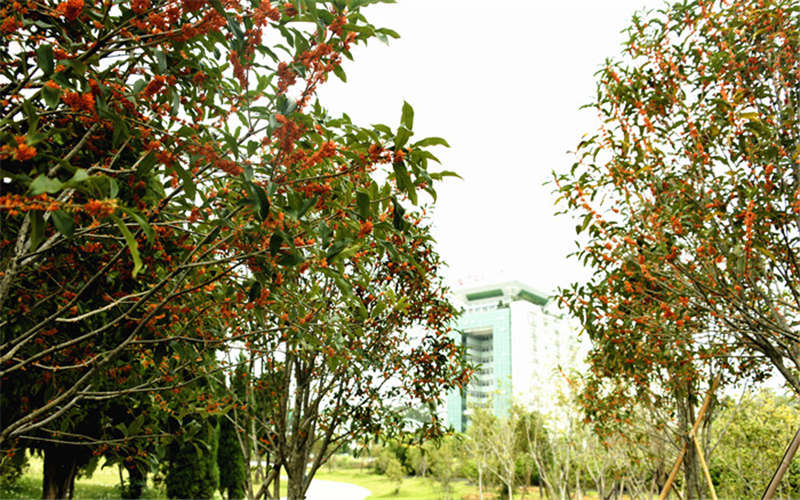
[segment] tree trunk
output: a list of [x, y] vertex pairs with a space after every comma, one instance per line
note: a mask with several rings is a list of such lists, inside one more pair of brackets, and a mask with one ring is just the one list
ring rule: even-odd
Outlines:
[[77, 470], [77, 455], [73, 447], [61, 446], [54, 446], [45, 448], [44, 453], [44, 457], [42, 495], [42, 499], [71, 499], [73, 495], [75, 477]]
[[[683, 462], [684, 478], [684, 496], [685, 500], [702, 500], [702, 490], [700, 486], [699, 463], [696, 449], [689, 436], [695, 420], [695, 412], [690, 400], [690, 394], [684, 397], [678, 397], [679, 416], [680, 432], [683, 438], [687, 442], [686, 451]], [[687, 387], [687, 392], [692, 390], [692, 387]]]
[[306, 461], [300, 458], [298, 458], [287, 462], [287, 500], [305, 500], [305, 482], [306, 476], [305, 472]]
[[526, 463], [524, 475], [523, 480], [524, 481], [523, 488], [520, 498], [522, 500], [526, 497], [529, 488], [531, 483], [532, 470], [533, 466], [531, 462], [530, 457], [525, 457]]
[[287, 500], [305, 500], [305, 494], [302, 480], [298, 478], [296, 479], [290, 477], [288, 482], [287, 489]]
[[274, 495], [273, 495], [275, 500], [280, 500], [280, 485], [281, 467], [279, 463], [275, 467], [276, 472], [274, 482]]
[[651, 485], [648, 492], [648, 500], [652, 500], [654, 496], [658, 494], [657, 486], [657, 482], [656, 478], [658, 473], [655, 473], [652, 478], [651, 483]]
[[605, 498], [605, 482], [602, 473], [600, 474], [599, 480], [595, 482], [598, 493], [598, 498], [602, 500], [606, 499]]
[[132, 468], [128, 469], [129, 475], [129, 479], [128, 496], [125, 498], [136, 499], [140, 499], [147, 482], [147, 472], [140, 470], [137, 466]]
[[698, 472], [698, 458], [696, 450], [692, 444], [688, 445], [687, 452], [684, 461], [684, 479], [686, 487], [685, 490], [685, 500], [702, 500], [702, 496], [699, 492], [700, 488], [700, 478]]
[[478, 476], [478, 480], [479, 496], [480, 500], [483, 500], [482, 479], [482, 469], [479, 465], [479, 467], [477, 467]]

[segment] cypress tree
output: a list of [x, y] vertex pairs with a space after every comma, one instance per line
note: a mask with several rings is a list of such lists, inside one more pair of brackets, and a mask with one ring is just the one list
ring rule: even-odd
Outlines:
[[219, 428], [216, 418], [211, 418], [200, 421], [195, 421], [189, 424], [201, 425], [201, 429], [188, 440], [175, 443], [170, 447], [169, 462], [166, 478], [166, 493], [169, 498], [181, 498], [204, 499], [212, 498], [219, 485], [220, 475], [217, 463]]
[[227, 418], [222, 418], [220, 425], [219, 444], [217, 459], [220, 475], [220, 492], [224, 494], [227, 489], [227, 497], [229, 500], [245, 498], [246, 469], [245, 459], [238, 439], [236, 435], [236, 429], [234, 423]]

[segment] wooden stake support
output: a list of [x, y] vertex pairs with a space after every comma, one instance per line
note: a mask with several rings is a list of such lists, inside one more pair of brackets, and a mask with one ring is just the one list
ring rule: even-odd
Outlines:
[[766, 489], [762, 497], [762, 500], [770, 500], [776, 492], [779, 482], [788, 468], [791, 461], [800, 446], [800, 430], [799, 428], [793, 439], [786, 451], [783, 458]]
[[[696, 445], [695, 436], [710, 403], [711, 397], [717, 387], [721, 377], [721, 371], [715, 378], [710, 389], [707, 393], [699, 412], [697, 418], [689, 435], [689, 440], [694, 440]], [[659, 500], [665, 500], [673, 484], [682, 463], [688, 447], [688, 441], [685, 441], [680, 454], [665, 484], [659, 497]], [[707, 478], [710, 485], [710, 475]], [[714, 491], [712, 485], [712, 492]]]
[[697, 435], [696, 434], [693, 438], [698, 455], [704, 474], [706, 480], [709, 487], [712, 500], [718, 500], [713, 484], [708, 467], [703, 454], [702, 447], [699, 442]]

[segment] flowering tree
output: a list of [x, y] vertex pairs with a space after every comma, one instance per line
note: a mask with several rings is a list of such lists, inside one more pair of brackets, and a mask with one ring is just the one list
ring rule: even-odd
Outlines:
[[[388, 439], [407, 432], [416, 432], [422, 439], [440, 435], [444, 427], [435, 414], [445, 390], [463, 386], [470, 375], [460, 350], [448, 333], [454, 310], [437, 275], [439, 256], [433, 251], [429, 229], [418, 214], [409, 220], [399, 215], [400, 205], [387, 198], [382, 204], [385, 211], [373, 227], [365, 222], [343, 231], [372, 233], [375, 240], [359, 248], [354, 240], [336, 254], [324, 249], [327, 245], [305, 244], [304, 251], [316, 255], [320, 265], [290, 270], [280, 276], [281, 284], [261, 291], [264, 302], [250, 323], [239, 328], [274, 331], [272, 335], [251, 339], [243, 350], [247, 359], [237, 364], [248, 367], [245, 393], [234, 395], [233, 409], [228, 415], [240, 430], [242, 451], [268, 468], [254, 471], [248, 483], [248, 498], [263, 498], [278, 484], [281, 468], [288, 474], [288, 498], [303, 498], [315, 472], [344, 444], [372, 436]], [[422, 428], [414, 428], [404, 415], [409, 407], [430, 408], [431, 418]], [[348, 280], [331, 270], [339, 267]]]
[[585, 235], [577, 256], [597, 270], [591, 281], [564, 291], [563, 298], [581, 319], [593, 342], [592, 370], [583, 398], [591, 416], [624, 422], [635, 399], [673, 401], [687, 427], [694, 418], [692, 408], [705, 382], [721, 370], [727, 379], [743, 375], [759, 378], [774, 366], [796, 392], [800, 392], [798, 337], [800, 322], [799, 240], [800, 236], [800, 164], [798, 160], [798, 97], [800, 16], [794, 2], [775, 0], [733, 2], [702, 1], [677, 3], [651, 18], [636, 16], [629, 30], [623, 60], [608, 61], [598, 74], [597, 100], [592, 104], [605, 125], [578, 145], [576, 164], [555, 178], [566, 207], [581, 220], [577, 230]]
[[598, 98], [594, 105], [605, 123], [599, 133], [581, 142], [578, 149], [579, 160], [568, 173], [556, 177], [567, 207], [583, 219], [578, 231], [588, 230], [587, 242], [578, 255], [598, 271], [588, 285], [574, 287], [567, 297], [595, 340], [609, 346], [607, 360], [596, 369], [605, 372], [643, 373], [651, 366], [671, 365], [674, 380], [693, 378], [692, 360], [718, 359], [720, 367], [750, 374], [758, 373], [765, 359], [781, 372], [790, 386], [800, 392], [798, 340], [798, 238], [800, 234], [800, 175], [797, 156], [798, 17], [796, 4], [779, 1], [723, 3], [702, 1], [676, 5], [650, 20], [635, 18], [625, 50], [627, 61], [609, 62], [599, 73]]
[[[11, 451], [23, 436], [82, 442], [101, 449], [108, 437], [94, 435], [89, 441], [63, 434], [84, 403], [150, 393], [149, 400], [166, 412], [225, 412], [226, 406], [199, 402], [189, 384], [215, 373], [215, 350], [281, 333], [276, 322], [285, 317], [295, 320], [296, 298], [306, 289], [296, 278], [306, 272], [323, 275], [341, 290], [353, 287], [354, 265], [330, 265], [375, 247], [391, 254], [406, 228], [403, 203], [418, 204], [418, 190], [435, 194], [432, 184], [446, 174], [428, 172], [429, 146], [447, 143], [434, 137], [410, 144], [414, 111], [406, 104], [397, 130], [380, 125], [368, 129], [329, 116], [315, 98], [316, 89], [333, 73], [344, 79], [341, 63], [353, 44], [375, 37], [397, 36], [390, 30], [374, 28], [361, 14], [361, 8], [378, 0], [304, 1], [273, 6], [269, 1], [143, 0], [86, 4], [81, 0], [13, 2], [0, 10], [0, 158], [2, 165], [0, 272], [0, 377], [3, 383], [0, 449]], [[56, 488], [55, 496], [69, 495], [67, 488]]]

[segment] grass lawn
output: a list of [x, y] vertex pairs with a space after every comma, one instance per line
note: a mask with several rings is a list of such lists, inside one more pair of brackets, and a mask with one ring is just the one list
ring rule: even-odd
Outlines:
[[[397, 485], [384, 476], [376, 474], [369, 470], [349, 469], [333, 469], [332, 472], [323, 467], [315, 477], [321, 479], [355, 484], [371, 490], [372, 494], [368, 499], [425, 500], [439, 500], [443, 498], [440, 485], [432, 478], [408, 477], [403, 480], [397, 493]], [[90, 478], [82, 477], [76, 480], [74, 498], [79, 499], [119, 499], [119, 476], [116, 466], [102, 468], [98, 467]], [[30, 456], [28, 469], [12, 489], [0, 488], [0, 499], [18, 500], [41, 498], [41, 483], [43, 462], [40, 457]], [[453, 492], [451, 498], [459, 500], [475, 500], [479, 498], [477, 487], [462, 480], [452, 482]], [[144, 492], [143, 499], [166, 499], [164, 489], [155, 489], [151, 482]], [[537, 488], [531, 487], [524, 498], [538, 500], [539, 496]], [[497, 498], [496, 491], [483, 492], [486, 500]], [[282, 482], [282, 494], [286, 492], [285, 476]], [[598, 497], [586, 495], [584, 500], [594, 500]], [[521, 498], [519, 489], [515, 494], [515, 498]], [[215, 499], [221, 498], [217, 492]]]
[[[390, 499], [439, 500], [443, 498], [441, 487], [437, 481], [430, 477], [408, 477], [404, 479], [400, 486], [399, 492], [395, 493], [396, 484], [391, 482], [386, 476], [380, 475], [368, 470], [363, 471], [355, 469], [336, 469], [329, 471], [323, 468], [317, 473], [316, 478], [355, 484], [369, 489], [373, 494], [367, 499]], [[459, 500], [476, 500], [480, 498], [477, 486], [462, 480], [457, 480], [452, 483], [453, 490], [451, 498]], [[538, 488], [532, 486], [525, 495], [525, 499], [539, 499]], [[484, 500], [499, 498], [496, 491], [493, 487], [490, 491], [484, 490]], [[521, 490], [516, 490], [515, 499], [521, 498]], [[587, 499], [591, 497], [583, 497]]]
[[[340, 469], [331, 471], [321, 470], [316, 477], [320, 479], [352, 483], [369, 489], [374, 494], [368, 498], [375, 499], [388, 498], [392, 499], [437, 500], [442, 498], [438, 484], [431, 478], [410, 477], [403, 480], [398, 494], [394, 494], [396, 485], [385, 477], [371, 472], [348, 469]], [[119, 499], [119, 478], [116, 466], [104, 468], [98, 467], [90, 478], [82, 477], [75, 481], [75, 499]], [[31, 456], [29, 460], [29, 468], [12, 490], [0, 488], [0, 498], [4, 499], [17, 500], [41, 498], [41, 483], [43, 463], [41, 457]], [[477, 489], [463, 482], [454, 482], [454, 499], [477, 498]], [[146, 499], [166, 499], [165, 491], [156, 489], [150, 484], [143, 494]], [[286, 493], [286, 483], [282, 481], [282, 494]], [[217, 494], [214, 498], [221, 498]]]
[[[120, 499], [119, 484], [119, 477], [116, 465], [104, 468], [98, 466], [91, 477], [80, 477], [76, 479], [74, 495], [74, 499]], [[16, 500], [41, 498], [42, 490], [43, 462], [42, 458], [37, 456], [29, 456], [29, 466], [25, 473], [14, 487], [9, 489], [0, 488], [0, 498]], [[142, 496], [149, 499], [166, 499], [165, 492], [154, 489], [150, 483]]]
[[[385, 476], [366, 471], [362, 471], [354, 469], [340, 469], [329, 472], [323, 469], [316, 474], [315, 478], [356, 484], [368, 489], [373, 493], [368, 499], [379, 499], [383, 498], [425, 500], [438, 500], [442, 498], [440, 485], [431, 478], [409, 477], [404, 479], [400, 486], [399, 492], [395, 493], [397, 486]], [[464, 482], [453, 482], [454, 491], [453, 498], [459, 499], [473, 492], [474, 488]]]
[[[368, 470], [348, 469], [336, 469], [329, 471], [324, 468], [317, 473], [316, 478], [355, 484], [369, 489], [373, 494], [367, 499], [430, 500], [439, 500], [443, 498], [439, 484], [432, 478], [408, 477], [402, 481], [399, 492], [395, 493], [396, 484], [392, 483], [386, 476], [380, 475]], [[453, 483], [454, 490], [451, 498], [458, 500], [476, 500], [480, 498], [477, 487], [462, 480]], [[525, 500], [536, 500], [540, 498], [538, 487], [529, 487], [525, 495]], [[483, 497], [488, 500], [500, 498], [494, 486], [488, 492], [485, 488]], [[599, 500], [595, 492], [584, 492], [583, 500]], [[518, 499], [522, 498], [522, 489], [515, 489], [514, 498]], [[626, 494], [623, 499], [629, 499]]]

